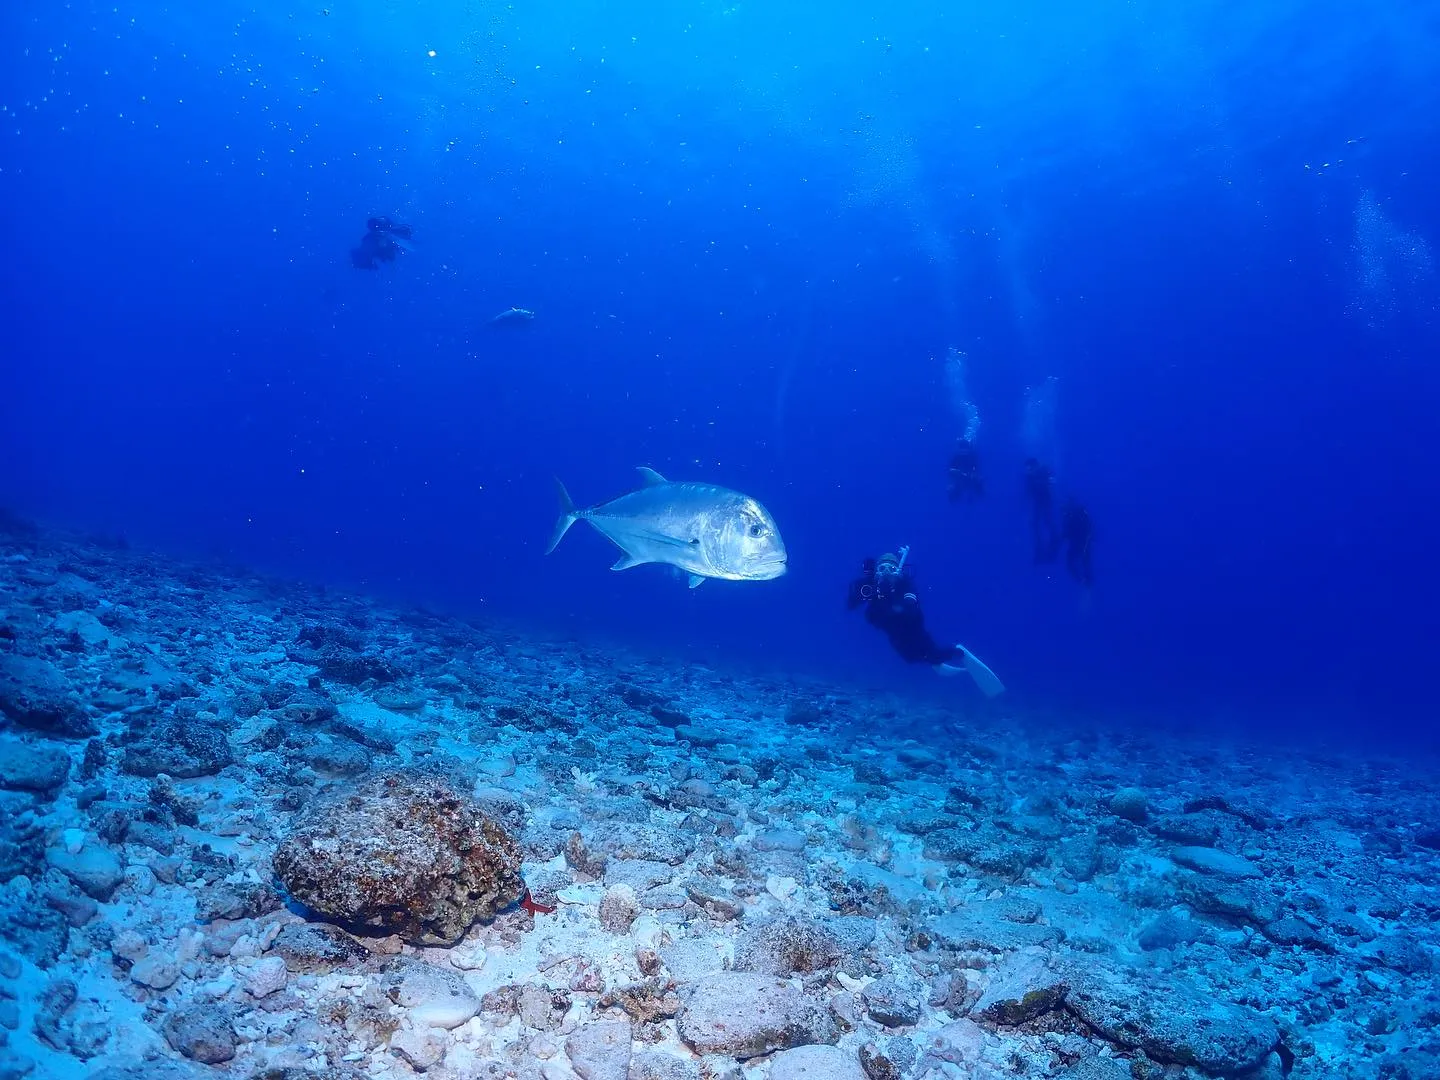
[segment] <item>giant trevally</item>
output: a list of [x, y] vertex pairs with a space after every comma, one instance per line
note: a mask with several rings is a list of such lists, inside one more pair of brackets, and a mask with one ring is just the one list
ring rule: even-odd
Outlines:
[[647, 563], [663, 563], [686, 571], [691, 589], [709, 578], [732, 580], [769, 580], [784, 574], [788, 555], [773, 518], [757, 500], [738, 492], [704, 482], [671, 482], [652, 469], [640, 467], [643, 484], [639, 489], [591, 507], [576, 509], [561, 481], [556, 480], [561, 509], [547, 552], [552, 552], [575, 521], [586, 520], [624, 553], [611, 570], [621, 570]]

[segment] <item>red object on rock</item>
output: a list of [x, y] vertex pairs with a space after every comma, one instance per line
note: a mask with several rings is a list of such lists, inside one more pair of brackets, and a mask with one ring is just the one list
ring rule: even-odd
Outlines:
[[519, 902], [522, 908], [534, 914], [549, 914], [555, 912], [556, 907], [543, 905], [535, 902], [527, 886]]

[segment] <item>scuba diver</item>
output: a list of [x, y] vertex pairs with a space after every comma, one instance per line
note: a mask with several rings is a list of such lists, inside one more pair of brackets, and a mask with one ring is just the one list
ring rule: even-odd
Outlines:
[[1031, 507], [1031, 526], [1033, 546], [1033, 561], [1037, 564], [1050, 563], [1057, 557], [1061, 543], [1054, 512], [1054, 475], [1052, 470], [1032, 457], [1025, 460], [1024, 490]]
[[968, 439], [961, 438], [949, 462], [949, 497], [951, 501], [973, 501], [980, 498], [984, 492], [983, 480], [980, 475], [979, 456], [974, 444]]
[[384, 217], [367, 219], [367, 231], [356, 247], [350, 253], [352, 264], [356, 269], [372, 270], [377, 268], [381, 262], [388, 263], [393, 262], [402, 250], [411, 250], [409, 244], [414, 231], [410, 225], [394, 223]]
[[862, 576], [850, 584], [846, 609], [853, 610], [864, 603], [866, 621], [886, 633], [893, 648], [906, 663], [930, 664], [939, 674], [952, 675], [967, 671], [985, 696], [992, 697], [1004, 691], [1004, 686], [991, 670], [962, 645], [939, 645], [925, 627], [913, 576], [904, 570], [910, 548], [900, 547], [898, 556], [887, 553], [863, 563]]
[[1093, 535], [1093, 528], [1088, 510], [1076, 500], [1070, 498], [1063, 509], [1061, 521], [1061, 530], [1066, 547], [1066, 562], [1068, 571], [1075, 580], [1087, 588], [1094, 584], [1091, 562], [1091, 550]]

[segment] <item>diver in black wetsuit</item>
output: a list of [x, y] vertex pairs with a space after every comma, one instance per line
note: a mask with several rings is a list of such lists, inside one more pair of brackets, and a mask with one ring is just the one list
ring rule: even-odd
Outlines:
[[1091, 561], [1091, 551], [1093, 536], [1093, 526], [1087, 509], [1077, 501], [1072, 499], [1067, 501], [1061, 516], [1061, 530], [1066, 547], [1066, 562], [1068, 571], [1075, 580], [1087, 588], [1093, 584], [1093, 575]]
[[1054, 505], [1054, 475], [1051, 469], [1033, 457], [1025, 460], [1024, 493], [1031, 506], [1031, 525], [1033, 548], [1033, 561], [1037, 564], [1053, 562], [1057, 556], [1061, 543], [1061, 537], [1056, 523]]
[[899, 556], [887, 553], [876, 559], [865, 559], [861, 576], [850, 584], [846, 608], [852, 610], [864, 603], [866, 621], [885, 632], [893, 648], [905, 662], [930, 664], [939, 674], [952, 675], [966, 670], [986, 696], [994, 696], [1005, 689], [995, 674], [962, 645], [942, 645], [936, 642], [926, 628], [913, 577], [903, 570], [909, 548], [901, 547]]
[[980, 473], [979, 455], [973, 443], [967, 439], [961, 439], [952, 455], [949, 465], [949, 497], [951, 501], [974, 501], [984, 495], [984, 485]]
[[394, 223], [384, 217], [367, 219], [367, 232], [361, 239], [358, 246], [349, 252], [354, 268], [369, 270], [377, 269], [381, 262], [388, 263], [394, 261], [412, 237], [413, 231], [411, 225]]

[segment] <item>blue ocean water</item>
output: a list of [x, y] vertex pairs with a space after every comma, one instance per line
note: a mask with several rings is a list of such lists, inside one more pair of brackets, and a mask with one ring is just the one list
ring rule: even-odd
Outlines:
[[[889, 5], [579, 4], [12, 5], [5, 10], [0, 93], [0, 204], [6, 208], [0, 418], [0, 502], [20, 513], [153, 547], [471, 615], [487, 613], [715, 663], [754, 664], [937, 692], [929, 671], [906, 668], [842, 600], [862, 558], [909, 543], [931, 626], [975, 649], [1008, 683], [1010, 706], [1098, 713], [1151, 725], [1221, 724], [1411, 742], [1431, 735], [1437, 624], [1437, 276], [1440, 17], [1431, 3]], [[774, 513], [790, 553], [790, 573], [775, 582], [684, 586], [655, 567], [610, 574], [610, 546], [581, 528], [548, 558], [555, 474], [585, 503], [630, 489], [636, 464], [752, 493]], [[1094, 589], [1032, 564], [1020, 462], [1038, 446], [1096, 522]], [[949, 349], [961, 351], [988, 491], [977, 504], [946, 499], [946, 462], [970, 415], [956, 404]], [[369, 273], [347, 256], [374, 214], [414, 225], [413, 251]], [[538, 313], [526, 326], [488, 325], [512, 304]]]

